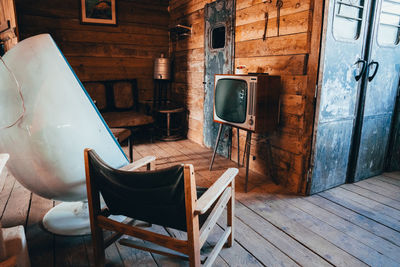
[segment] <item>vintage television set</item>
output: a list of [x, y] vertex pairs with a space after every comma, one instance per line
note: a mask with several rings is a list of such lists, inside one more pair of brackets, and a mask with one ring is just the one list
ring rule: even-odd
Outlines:
[[278, 124], [279, 120], [279, 99], [281, 83], [280, 76], [272, 76], [265, 74], [233, 75], [215, 74], [214, 99], [214, 122], [228, 124], [248, 131], [260, 133], [274, 130]]

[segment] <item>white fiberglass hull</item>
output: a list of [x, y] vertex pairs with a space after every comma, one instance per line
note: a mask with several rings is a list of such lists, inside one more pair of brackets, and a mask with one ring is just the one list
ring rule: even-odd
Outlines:
[[[93, 148], [111, 166], [118, 168], [128, 164], [128, 160], [113, 136], [85, 90], [54, 42], [50, 35], [44, 34], [26, 39], [7, 52], [3, 59], [20, 84], [26, 110], [23, 118], [15, 126], [5, 129], [0, 129], [0, 153], [10, 153], [8, 169], [23, 186], [42, 197], [65, 201], [80, 201], [86, 199], [86, 191], [83, 152], [84, 148]], [[18, 118], [22, 111], [22, 101], [18, 94], [17, 85], [7, 69], [0, 62], [0, 128], [13, 123]]]

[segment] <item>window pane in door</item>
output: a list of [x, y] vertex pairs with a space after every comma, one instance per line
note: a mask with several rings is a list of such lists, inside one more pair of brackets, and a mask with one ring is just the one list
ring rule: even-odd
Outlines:
[[362, 24], [363, 20], [364, 4], [365, 0], [335, 0], [335, 14], [333, 24], [333, 33], [335, 38], [345, 40], [356, 40], [359, 38]]
[[397, 45], [399, 42], [400, 36], [399, 38], [400, 30], [400, 0], [383, 0], [382, 5], [380, 17], [380, 21], [378, 33], [378, 40], [379, 44], [384, 45]]
[[211, 38], [212, 38], [211, 42], [212, 46], [211, 44], [212, 49], [217, 49], [226, 47], [225, 46], [225, 26], [221, 26], [221, 27], [214, 28], [212, 31]]

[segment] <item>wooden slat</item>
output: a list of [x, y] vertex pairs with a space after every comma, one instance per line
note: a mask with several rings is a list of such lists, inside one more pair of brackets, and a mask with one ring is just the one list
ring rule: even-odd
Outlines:
[[[400, 187], [400, 180], [395, 178], [384, 176], [383, 175], [376, 178], [376, 179], [387, 183], [391, 185], [393, 185], [399, 187]], [[400, 188], [399, 189], [400, 191]]]
[[263, 198], [259, 198], [255, 199], [239, 199], [240, 202], [249, 208], [281, 230], [319, 255], [323, 257], [333, 265], [344, 266], [354, 265], [355, 266], [367, 266], [345, 251], [339, 248], [324, 238], [292, 219], [282, 214], [280, 209], [272, 209], [270, 205], [265, 205], [267, 199]]
[[376, 185], [384, 189], [387, 193], [388, 194], [393, 195], [396, 199], [400, 199], [400, 188], [387, 183], [382, 181], [375, 178], [371, 178], [373, 179], [369, 179], [356, 183], [359, 184], [367, 183], [371, 184]]
[[399, 198], [399, 194], [398, 196], [397, 192], [391, 190], [391, 188], [384, 188], [378, 185], [372, 183], [368, 180], [364, 180], [356, 183], [354, 184], [356, 185], [363, 188], [374, 192], [383, 196], [389, 197], [390, 198], [394, 200], [398, 200]]
[[298, 76], [284, 75], [281, 77], [282, 83], [282, 94], [295, 95], [293, 94], [300, 95], [304, 94], [307, 89], [307, 76], [303, 75], [304, 76]]
[[400, 211], [380, 203], [374, 200], [359, 195], [347, 190], [345, 190], [339, 187], [340, 188], [335, 188], [329, 191], [330, 193], [338, 196], [342, 196], [344, 199], [364, 205], [367, 208], [371, 210], [379, 211], [379, 213], [386, 217], [389, 217], [394, 219], [400, 221]]
[[231, 188], [227, 188], [221, 196], [211, 213], [209, 214], [207, 219], [204, 223], [200, 230], [200, 237], [199, 239], [200, 247], [202, 247], [216, 223], [218, 219], [221, 215], [230, 199], [232, 192]]
[[304, 75], [304, 67], [306, 63], [306, 56], [303, 54], [300, 55], [293, 55], [289, 56], [285, 55], [277, 56], [268, 56], [246, 57], [239, 57], [235, 58], [235, 66], [246, 66], [246, 72], [263, 72], [268, 73], [271, 75]]
[[[229, 266], [264, 266], [258, 259], [243, 247], [237, 242], [235, 242], [231, 248], [226, 248], [221, 250], [220, 255]], [[216, 244], [220, 238], [224, 231], [221, 227], [217, 226], [212, 233], [207, 241], [211, 244]]]
[[171, 257], [175, 257], [179, 259], [186, 260], [188, 260], [188, 256], [184, 254], [175, 251], [164, 247], [153, 244], [149, 242], [148, 243], [144, 243], [140, 241], [135, 241], [131, 239], [123, 238], [118, 241], [121, 245], [130, 247], [136, 249], [147, 251], [153, 253], [167, 256]]
[[[117, 242], [116, 241], [115, 245], [122, 259], [122, 265], [127, 266], [140, 266], [153, 267], [157, 266], [157, 264], [150, 252], [135, 249], [121, 245]], [[134, 240], [139, 241], [139, 239], [132, 238], [130, 237], [125, 237]], [[107, 248], [106, 253], [106, 259], [110, 259], [107, 255]], [[111, 262], [115, 263], [115, 260]]]
[[78, 17], [67, 19], [60, 19], [56, 17], [48, 16], [42, 16], [38, 14], [32, 12], [32, 14], [24, 13], [19, 25], [21, 28], [34, 27], [40, 27], [47, 29], [51, 31], [55, 29], [60, 29], [82, 31], [89, 31], [117, 33], [141, 34], [152, 35], [166, 35], [166, 25], [159, 27], [152, 25], [147, 27], [143, 27], [140, 23], [129, 23], [118, 22], [118, 27], [106, 27], [99, 25], [90, 25], [80, 24]]
[[121, 168], [120, 169], [120, 170], [129, 171], [133, 171], [139, 169], [139, 168], [147, 166], [148, 170], [153, 169], [154, 169], [154, 166], [156, 158], [155, 156], [146, 156], [136, 161]]
[[330, 212], [331, 213], [357, 225], [370, 232], [377, 236], [381, 237], [398, 246], [400, 246], [400, 233], [376, 221], [362, 215], [354, 211], [336, 203], [327, 199], [317, 195], [314, 195], [304, 199]]
[[[235, 234], [236, 238], [235, 242], [239, 243], [242, 246], [249, 250], [253, 256], [257, 258], [260, 262], [266, 266], [300, 266], [292, 258], [273, 245], [269, 240], [265, 238], [256, 231], [247, 225], [247, 220], [243, 221], [237, 218], [235, 218], [236, 233]], [[222, 227], [227, 218], [224, 213], [219, 221], [219, 225]]]
[[[166, 232], [172, 237], [182, 240], [186, 240], [187, 236], [186, 232], [185, 232], [170, 228], [165, 228]], [[210, 252], [211, 251], [215, 244], [211, 244], [207, 242], [206, 242], [201, 249], [201, 262], [204, 262]], [[215, 266], [229, 266], [219, 254], [214, 262]], [[215, 232], [210, 233], [215, 235]]]
[[236, 43], [236, 48], [235, 53], [237, 58], [250, 57], [271, 56], [286, 55], [305, 54], [309, 52], [309, 48], [308, 37], [307, 33], [300, 33], [296, 34], [269, 38], [264, 41], [261, 39], [240, 42]]
[[35, 194], [32, 194], [31, 206], [29, 211], [28, 220], [26, 231], [26, 235], [29, 253], [30, 255], [31, 266], [37, 266], [50, 267], [54, 266], [55, 261], [54, 254], [54, 235], [44, 230], [41, 224], [42, 219], [45, 214], [49, 210], [54, 207], [54, 201], [43, 198]]
[[[272, 2], [255, 0], [250, 1], [246, 0], [244, 1], [240, 1], [237, 5], [236, 21], [236, 25], [239, 26], [244, 24], [248, 24], [253, 22], [263, 20], [265, 12], [270, 12], [270, 18], [277, 17], [277, 13], [276, 2]], [[281, 8], [280, 13], [281, 16], [284, 16], [308, 10], [310, 9], [310, 0], [286, 0]], [[246, 2], [245, 4], [242, 2]]]
[[54, 249], [55, 261], [55, 266], [90, 266], [89, 261], [88, 255], [86, 250], [85, 241], [83, 237], [59, 236], [55, 235]]
[[392, 172], [390, 173], [383, 173], [384, 176], [390, 177], [396, 179], [398, 179], [399, 181], [400, 177], [400, 172]]
[[[305, 246], [298, 242], [266, 220], [253, 211], [249, 209], [245, 206], [239, 202], [236, 202], [236, 215], [238, 219], [251, 228], [274, 246], [287, 255], [292, 259], [299, 264], [303, 266], [313, 266], [317, 267], [324, 266], [332, 266], [321, 257], [316, 254]], [[272, 255], [271, 258], [275, 258]]]
[[[384, 265], [391, 266], [398, 264], [398, 263], [390, 258], [378, 252], [374, 249], [352, 238], [347, 231], [352, 229], [346, 229], [345, 233], [338, 230], [322, 220], [318, 219], [316, 214], [311, 215], [293, 206], [282, 201], [273, 201], [271, 205], [276, 205], [276, 208], [280, 209], [287, 217], [294, 219], [298, 222], [324, 238], [339, 248], [347, 252], [361, 261], [370, 266]], [[318, 214], [318, 210], [314, 212]]]
[[219, 253], [223, 247], [228, 238], [231, 233], [232, 229], [231, 227], [227, 227], [224, 232], [222, 236], [215, 246], [211, 253], [209, 255], [205, 263], [204, 264], [205, 267], [211, 267], [213, 264]]
[[353, 184], [346, 184], [340, 187], [350, 191], [351, 191], [360, 195], [376, 201], [380, 203], [396, 209], [400, 211], [400, 198], [399, 201], [387, 197], [376, 193]]
[[214, 203], [221, 195], [222, 193], [225, 189], [233, 180], [237, 174], [238, 170], [234, 168], [229, 168], [204, 194], [197, 200], [196, 205], [195, 212], [200, 214], [204, 214]]
[[172, 240], [172, 239], [156, 233], [150, 233], [137, 227], [130, 227], [132, 226], [127, 227], [121, 223], [108, 219], [102, 216], [98, 216], [97, 218], [100, 227], [104, 229], [111, 230], [115, 229], [120, 232], [129, 235], [157, 244], [163, 245], [167, 247], [183, 253], [187, 253], [187, 246], [186, 242], [181, 241], [177, 240]]
[[10, 227], [20, 225], [26, 225], [29, 208], [32, 193], [21, 185], [18, 181], [16, 181], [13, 188], [1, 219], [3, 227]]
[[[308, 28], [309, 10], [305, 10], [294, 14], [290, 14], [285, 16], [281, 16], [280, 23], [279, 34], [282, 35], [297, 34], [295, 33], [307, 32]], [[245, 41], [250, 40], [258, 39], [262, 38], [264, 34], [265, 23], [265, 19], [263, 16], [262, 20], [256, 21], [251, 23], [240, 25], [236, 27], [235, 38], [235, 42]], [[274, 13], [269, 13], [268, 27], [267, 29], [266, 36], [267, 38], [277, 36], [277, 19]]]
[[0, 219], [3, 217], [5, 209], [7, 205], [10, 198], [10, 196], [16, 182], [14, 178], [14, 177], [11, 176], [11, 174], [7, 173], [2, 190], [1, 192], [0, 190]]
[[394, 229], [392, 230], [400, 231], [400, 226], [397, 220], [387, 216], [382, 215], [375, 210], [369, 208], [359, 203], [343, 198], [343, 195], [339, 195], [329, 191], [324, 191], [326, 192], [319, 193], [319, 195], [331, 201], [343, 206], [356, 212], [366, 217], [376, 221], [388, 227]]
[[[377, 236], [370, 232], [344, 219], [337, 216], [333, 216], [330, 212], [323, 209], [318, 206], [306, 201], [306, 198], [289, 198], [283, 197], [288, 203], [330, 225], [336, 229], [348, 235], [380, 253], [385, 256], [400, 264], [400, 258], [397, 256], [400, 255], [400, 247], [382, 238]], [[373, 250], [372, 255], [367, 256], [377, 261], [375, 263], [371, 262], [368, 264], [373, 265], [385, 262], [386, 258], [374, 252]], [[388, 263], [395, 264], [394, 262], [386, 262]]]

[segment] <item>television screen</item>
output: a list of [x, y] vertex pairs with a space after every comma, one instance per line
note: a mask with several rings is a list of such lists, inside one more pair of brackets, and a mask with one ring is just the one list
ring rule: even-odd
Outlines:
[[247, 102], [247, 90], [248, 92], [247, 83], [245, 80], [235, 79], [231, 79], [227, 78], [218, 80], [216, 85], [215, 92], [215, 112], [219, 118], [229, 122], [237, 123], [241, 123], [245, 122], [246, 118]]

